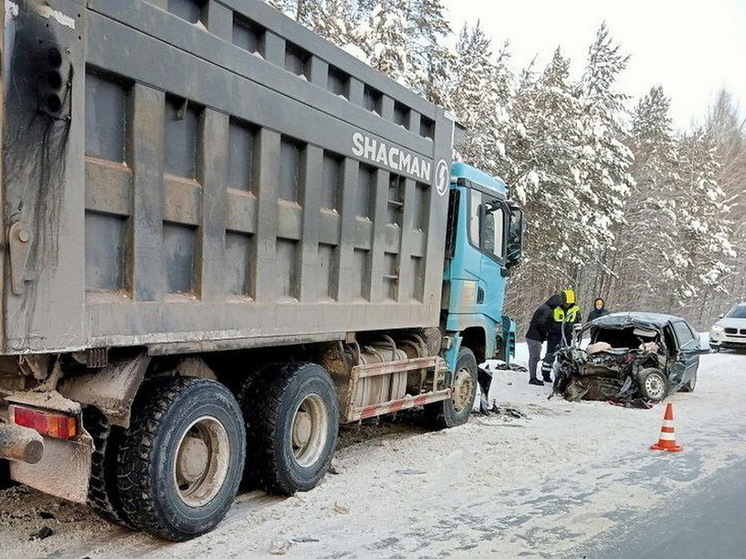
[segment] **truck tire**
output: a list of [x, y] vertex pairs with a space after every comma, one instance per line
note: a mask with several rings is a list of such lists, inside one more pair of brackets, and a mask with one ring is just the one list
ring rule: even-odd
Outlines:
[[455, 427], [466, 423], [471, 413], [477, 392], [478, 380], [476, 359], [471, 349], [465, 347], [461, 347], [458, 354], [455, 370], [453, 397], [449, 399], [424, 406], [426, 418], [429, 424], [438, 429]]
[[660, 370], [653, 368], [641, 370], [638, 376], [639, 389], [642, 397], [653, 402], [658, 402], [663, 400], [667, 394], [667, 382], [665, 377]]
[[0, 490], [9, 488], [15, 483], [11, 480], [10, 473], [9, 461], [4, 459], [0, 459]]
[[[275, 373], [264, 372], [269, 370], [276, 371], [281, 367], [281, 363], [268, 363], [257, 369], [249, 371], [240, 382], [235, 391], [235, 395], [245, 420], [249, 414], [249, 410], [253, 405], [252, 401], [251, 386], [265, 375], [271, 375]], [[243, 478], [240, 486], [242, 490], [253, 490], [259, 487], [256, 477], [256, 467], [253, 461], [256, 454], [250, 450], [254, 447], [247, 444], [247, 450]], [[247, 427], [247, 440], [250, 435]]]
[[298, 491], [307, 491], [316, 486], [326, 473], [331, 463], [337, 440], [339, 425], [339, 410], [336, 389], [327, 371], [319, 365], [312, 363], [290, 363], [264, 369], [250, 386], [244, 402], [244, 409], [247, 428], [247, 446], [252, 453], [247, 462], [250, 477], [263, 489], [272, 494], [289, 496]]
[[233, 502], [241, 479], [246, 451], [244, 422], [236, 400], [226, 387], [212, 380], [186, 377], [168, 377], [155, 379], [143, 384], [133, 405], [131, 426], [123, 434], [118, 454], [118, 487], [125, 514], [136, 528], [172, 541], [184, 541], [210, 531], [222, 520]]
[[93, 439], [94, 449], [92, 454], [91, 473], [89, 481], [88, 504], [99, 516], [108, 521], [128, 528], [132, 528], [123, 511], [117, 484], [117, 456], [119, 443], [123, 429], [111, 425], [103, 414], [97, 409], [93, 407], [87, 407], [83, 412], [84, 427]]

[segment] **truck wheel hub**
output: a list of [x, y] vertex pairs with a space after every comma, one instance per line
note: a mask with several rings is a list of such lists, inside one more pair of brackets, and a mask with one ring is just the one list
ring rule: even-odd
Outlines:
[[299, 411], [295, 418], [293, 429], [293, 445], [299, 447], [307, 444], [311, 437], [312, 425], [312, 421], [310, 415], [304, 411]]
[[194, 421], [184, 433], [179, 443], [173, 474], [174, 483], [179, 496], [187, 505], [195, 507], [203, 506], [215, 497], [223, 486], [227, 477], [230, 453], [230, 444], [225, 427], [214, 417], [205, 416]]
[[209, 456], [208, 448], [204, 441], [197, 437], [189, 435], [183, 440], [180, 450], [177, 465], [177, 475], [185, 481], [192, 482], [200, 478], [207, 467]]
[[291, 437], [292, 451], [296, 461], [301, 467], [309, 467], [316, 463], [323, 454], [327, 442], [329, 423], [326, 404], [318, 394], [309, 394], [300, 404], [293, 418]]
[[453, 389], [453, 404], [454, 408], [457, 412], [463, 410], [465, 406], [467, 406], [471, 400], [471, 396], [473, 392], [474, 385], [474, 381], [470, 371], [466, 368], [461, 368], [457, 372]]

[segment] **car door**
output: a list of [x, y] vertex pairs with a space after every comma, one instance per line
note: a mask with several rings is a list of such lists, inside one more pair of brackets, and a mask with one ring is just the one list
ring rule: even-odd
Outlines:
[[677, 347], [669, 366], [669, 378], [672, 384], [679, 385], [687, 383], [696, 374], [699, 363], [699, 357], [700, 345], [698, 336], [695, 336], [692, 328], [684, 320], [672, 321], [672, 326], [674, 333]]

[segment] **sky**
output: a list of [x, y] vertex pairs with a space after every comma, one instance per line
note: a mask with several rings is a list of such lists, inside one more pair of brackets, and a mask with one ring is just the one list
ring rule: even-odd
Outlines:
[[746, 116], [746, 0], [521, 0], [510, 2], [491, 0], [442, 0], [456, 35], [465, 22], [472, 25], [478, 21], [493, 42], [494, 51], [508, 39], [516, 70], [524, 68], [535, 56], [540, 67], [547, 63], [558, 44], [573, 63], [573, 76], [579, 76], [585, 63], [587, 51], [600, 24], [605, 21], [613, 38], [631, 58], [626, 71], [620, 78], [619, 90], [639, 99], [653, 86], [660, 84], [671, 101], [671, 114], [676, 128], [687, 129], [695, 122], [701, 122], [718, 91], [725, 86]]

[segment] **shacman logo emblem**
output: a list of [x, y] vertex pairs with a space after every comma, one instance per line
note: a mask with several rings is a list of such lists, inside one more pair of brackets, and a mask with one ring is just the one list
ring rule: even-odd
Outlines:
[[441, 159], [438, 163], [436, 167], [435, 180], [435, 186], [438, 194], [442, 196], [445, 195], [448, 189], [450, 175], [448, 165], [445, 160]]
[[428, 184], [432, 182], [432, 161], [420, 157], [414, 153], [394, 145], [390, 145], [381, 140], [367, 136], [359, 132], [355, 132], [352, 136], [352, 153], [356, 156], [387, 167], [401, 173], [406, 173]]

